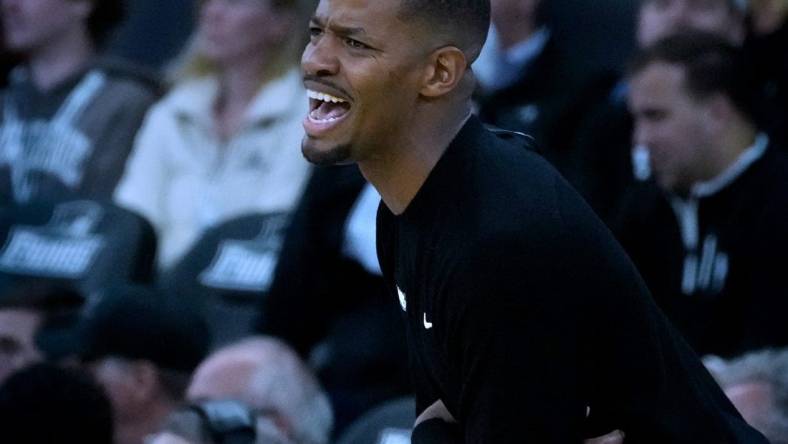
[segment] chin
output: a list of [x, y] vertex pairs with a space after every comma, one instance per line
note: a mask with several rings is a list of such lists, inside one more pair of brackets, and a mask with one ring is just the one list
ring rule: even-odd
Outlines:
[[313, 164], [321, 166], [326, 166], [352, 163], [349, 145], [336, 145], [329, 147], [319, 147], [317, 142], [306, 137], [302, 143], [302, 154], [306, 160]]

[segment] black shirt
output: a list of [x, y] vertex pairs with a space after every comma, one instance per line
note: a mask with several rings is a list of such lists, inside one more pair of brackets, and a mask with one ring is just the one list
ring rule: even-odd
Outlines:
[[335, 404], [335, 433], [357, 416], [386, 400], [410, 393], [405, 338], [397, 306], [391, 304], [380, 276], [369, 272], [356, 260], [343, 253], [347, 223], [366, 182], [355, 165], [315, 169], [295, 212], [286, 234], [271, 287], [262, 304], [256, 329], [259, 333], [277, 336], [285, 340], [306, 358], [319, 343], [327, 358], [317, 366], [318, 377]]
[[[781, 148], [771, 146], [737, 175], [717, 184], [718, 189], [712, 192], [694, 192], [685, 199], [663, 192], [652, 184], [636, 188], [629, 196], [616, 232], [622, 244], [642, 274], [657, 303], [698, 353], [734, 356], [752, 349], [788, 345], [788, 327], [784, 321], [788, 309], [788, 281], [784, 278], [788, 259], [788, 157]], [[757, 144], [751, 150], [759, 149]]]
[[378, 216], [378, 246], [381, 265], [389, 291], [398, 298], [405, 313], [418, 412], [440, 398], [459, 423], [464, 443], [500, 443], [514, 442], [570, 443], [621, 428], [627, 435], [627, 442], [696, 443], [766, 442], [745, 424], [691, 351], [656, 308], [638, 274], [608, 231], [560, 176], [536, 155], [494, 136], [472, 117], [448, 148], [404, 213], [396, 217], [382, 204]]

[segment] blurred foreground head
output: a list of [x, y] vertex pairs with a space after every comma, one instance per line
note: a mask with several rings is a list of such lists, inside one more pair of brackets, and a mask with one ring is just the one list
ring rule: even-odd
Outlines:
[[5, 442], [18, 444], [65, 443], [84, 443], [107, 444], [113, 443], [113, 431], [112, 412], [110, 402], [98, 384], [93, 381], [88, 375], [75, 369], [67, 369], [43, 362], [26, 368], [10, 376], [0, 388], [0, 438]]

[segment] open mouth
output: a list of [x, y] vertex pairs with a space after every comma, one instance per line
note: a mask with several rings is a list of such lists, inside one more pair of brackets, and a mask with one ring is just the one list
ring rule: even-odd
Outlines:
[[336, 122], [346, 116], [350, 110], [351, 106], [347, 100], [329, 94], [308, 90], [307, 92], [310, 107], [308, 117], [313, 123], [326, 124]]

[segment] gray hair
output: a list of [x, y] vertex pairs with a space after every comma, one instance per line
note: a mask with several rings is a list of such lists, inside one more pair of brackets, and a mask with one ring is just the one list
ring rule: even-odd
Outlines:
[[253, 337], [229, 346], [225, 349], [248, 350], [263, 358], [250, 378], [247, 402], [255, 409], [270, 409], [276, 411], [287, 422], [290, 429], [290, 435], [296, 444], [324, 444], [328, 443], [333, 424], [333, 414], [330, 403], [314, 375], [293, 349], [280, 340], [269, 337]]
[[704, 362], [719, 384], [724, 388], [736, 385], [750, 383], [764, 383], [770, 386], [774, 404], [767, 417], [762, 418], [758, 424], [752, 424], [760, 431], [774, 444], [788, 444], [788, 348], [781, 349], [767, 349], [749, 353], [727, 361], [715, 356], [705, 358]]

